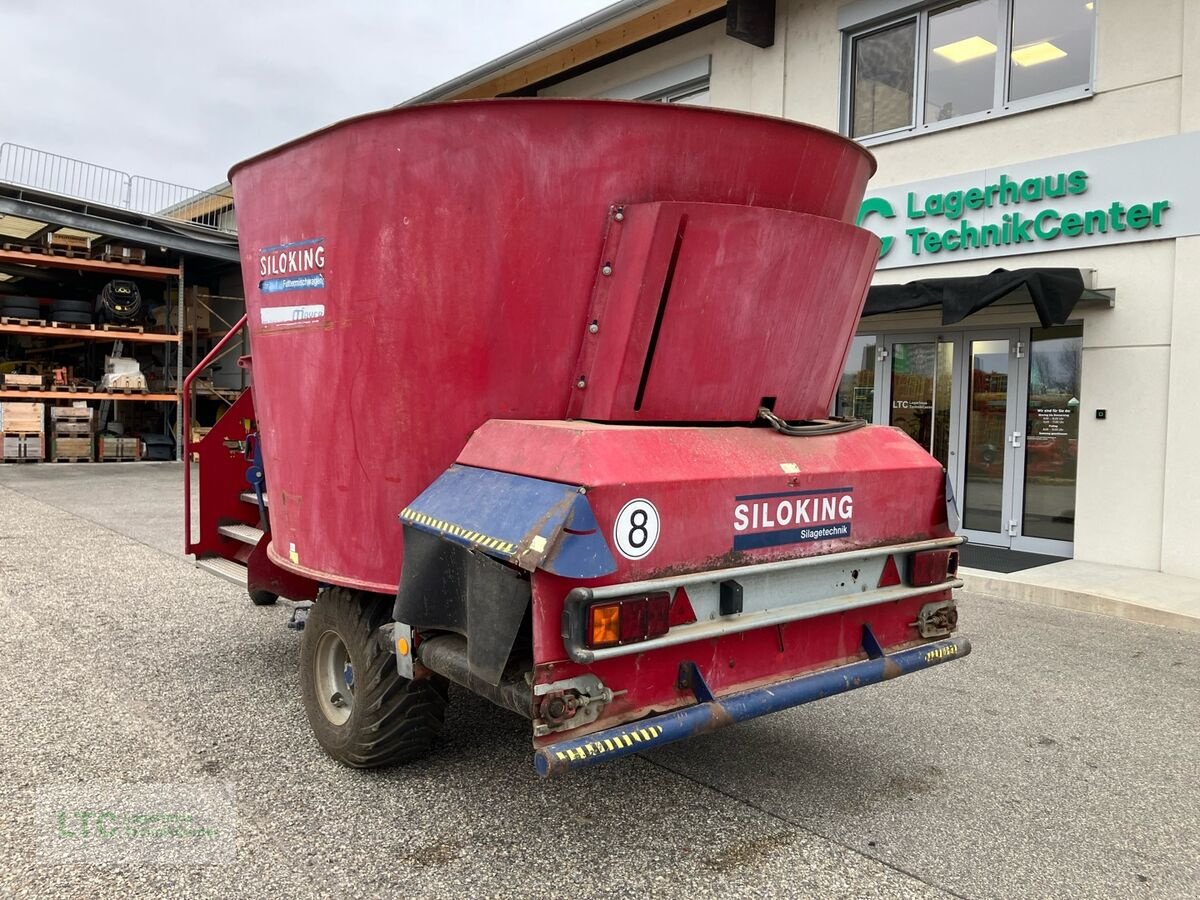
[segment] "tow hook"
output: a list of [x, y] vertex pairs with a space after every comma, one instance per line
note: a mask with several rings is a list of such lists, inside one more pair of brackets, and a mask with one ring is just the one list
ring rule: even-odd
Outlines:
[[914, 624], [922, 638], [931, 638], [947, 636], [957, 628], [958, 614], [956, 603], [952, 600], [926, 604], [922, 607]]
[[535, 709], [534, 734], [539, 736], [558, 731], [570, 730], [592, 722], [598, 718], [603, 707], [613, 699], [614, 694], [595, 675], [584, 675], [575, 678], [534, 686]]
[[538, 711], [538, 717], [551, 726], [557, 726], [574, 716], [579, 704], [579, 696], [574, 692], [565, 692], [559, 691], [545, 696], [541, 700]]

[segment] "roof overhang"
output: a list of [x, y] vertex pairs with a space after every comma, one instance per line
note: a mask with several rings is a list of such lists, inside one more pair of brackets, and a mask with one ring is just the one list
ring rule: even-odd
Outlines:
[[[452, 100], [483, 99], [520, 93], [626, 49], [708, 17], [730, 5], [724, 0], [623, 0], [410, 99], [404, 105]], [[731, 29], [730, 34], [746, 39]], [[774, 20], [772, 3], [771, 25]]]
[[143, 245], [225, 262], [240, 262], [236, 237], [214, 234], [212, 229], [189, 225], [185, 222], [150, 216], [83, 200], [76, 200], [11, 184], [0, 182], [0, 214], [19, 217], [23, 221], [37, 222], [54, 230], [68, 228]]

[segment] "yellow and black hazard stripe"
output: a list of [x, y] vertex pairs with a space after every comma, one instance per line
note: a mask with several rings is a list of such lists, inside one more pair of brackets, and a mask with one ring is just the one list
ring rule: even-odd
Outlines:
[[663, 731], [662, 727], [654, 725], [621, 733], [610, 738], [599, 739], [582, 745], [555, 752], [556, 758], [561, 761], [583, 760], [589, 757], [601, 756], [614, 751], [631, 747], [639, 743], [651, 742], [661, 735]]
[[516, 544], [496, 538], [477, 531], [466, 529], [453, 523], [418, 512], [410, 508], [405, 508], [400, 514], [401, 521], [407, 524], [414, 524], [439, 531], [468, 541], [484, 548], [508, 554], [516, 553]]

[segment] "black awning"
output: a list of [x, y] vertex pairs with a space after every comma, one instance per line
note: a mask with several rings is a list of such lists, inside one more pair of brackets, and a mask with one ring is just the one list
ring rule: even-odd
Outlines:
[[862, 316], [941, 306], [942, 325], [950, 325], [961, 321], [970, 315], [1017, 292], [1024, 292], [1033, 305], [1043, 327], [1065, 324], [1077, 303], [1086, 291], [1081, 271], [1071, 268], [1031, 268], [1011, 271], [999, 269], [987, 275], [951, 278], [923, 279], [900, 285], [875, 285], [870, 288]]

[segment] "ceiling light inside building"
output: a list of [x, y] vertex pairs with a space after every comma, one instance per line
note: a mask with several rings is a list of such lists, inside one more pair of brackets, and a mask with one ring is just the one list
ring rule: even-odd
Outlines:
[[933, 49], [933, 52], [954, 63], [961, 63], [995, 54], [998, 46], [984, 38], [976, 35], [959, 40]]
[[1068, 55], [1064, 50], [1049, 42], [1043, 41], [1015, 49], [1011, 55], [1013, 61], [1017, 66], [1027, 67], [1066, 57]]

